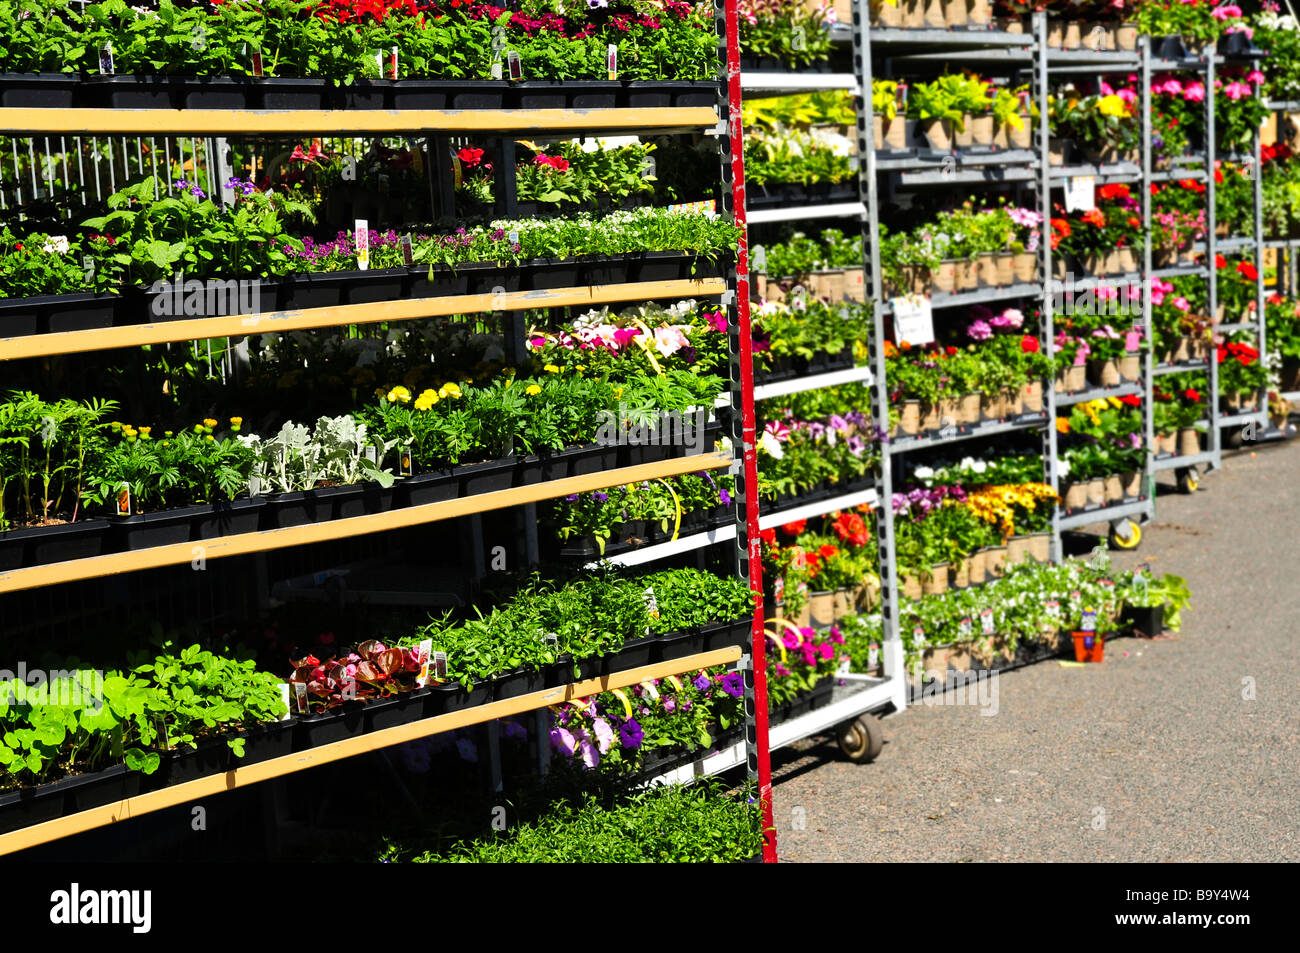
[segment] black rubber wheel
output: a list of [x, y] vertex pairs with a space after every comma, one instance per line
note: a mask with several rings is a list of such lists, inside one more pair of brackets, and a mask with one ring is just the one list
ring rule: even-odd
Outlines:
[[[1130, 520], [1124, 520], [1119, 523], [1111, 525], [1108, 536], [1109, 542], [1112, 548], [1130, 551], [1135, 550], [1140, 546], [1142, 538], [1141, 526], [1137, 522]], [[1120, 532], [1123, 526], [1124, 531]]]
[[1177, 471], [1177, 483], [1179, 491], [1186, 494], [1195, 493], [1199, 488], [1199, 474], [1193, 466], [1186, 468], [1182, 468]]
[[848, 759], [856, 763], [869, 763], [879, 755], [883, 747], [884, 740], [879, 719], [873, 715], [862, 715], [852, 721], [841, 724], [837, 729], [837, 741], [841, 750]]
[[1226, 449], [1237, 450], [1241, 449], [1244, 441], [1243, 434], [1243, 429], [1234, 427], [1225, 431], [1223, 436], [1224, 446]]

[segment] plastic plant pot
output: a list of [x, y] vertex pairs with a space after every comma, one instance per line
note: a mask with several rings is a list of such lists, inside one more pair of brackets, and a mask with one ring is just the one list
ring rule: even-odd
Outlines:
[[22, 528], [0, 533], [0, 571], [98, 556], [105, 552], [109, 530], [108, 520], [84, 520], [72, 523]]
[[513, 486], [516, 474], [516, 459], [512, 456], [506, 458], [455, 468], [455, 472], [461, 483], [462, 495], [469, 496], [503, 490]]
[[1104, 636], [1094, 632], [1087, 632], [1073, 631], [1072, 635], [1076, 662], [1102, 662], [1104, 654]]
[[667, 633], [656, 638], [659, 660], [664, 661], [671, 661], [699, 653], [702, 638], [698, 632], [689, 630], [684, 632], [678, 631]]
[[396, 507], [416, 506], [458, 498], [460, 494], [460, 479], [454, 470], [439, 470], [418, 474], [400, 480], [394, 484], [395, 497], [394, 502]]
[[243, 109], [256, 104], [258, 97], [250, 78], [222, 77], [187, 77], [181, 89], [182, 107], [187, 108], [202, 109], [206, 108]]
[[44, 108], [63, 108], [72, 106], [79, 76], [69, 73], [8, 73], [0, 75], [0, 106], [9, 107]]
[[271, 110], [295, 110], [300, 109], [321, 110], [326, 92], [326, 80], [316, 79], [282, 78], [273, 77], [254, 79], [253, 101], [260, 101], [261, 108]]
[[193, 521], [209, 508], [197, 506], [154, 512], [111, 520], [111, 536], [115, 549], [137, 551], [154, 547], [187, 542], [191, 539]]
[[229, 535], [256, 532], [259, 528], [263, 508], [265, 504], [265, 498], [255, 498], [221, 502], [204, 506], [193, 521], [191, 539], [209, 539]]

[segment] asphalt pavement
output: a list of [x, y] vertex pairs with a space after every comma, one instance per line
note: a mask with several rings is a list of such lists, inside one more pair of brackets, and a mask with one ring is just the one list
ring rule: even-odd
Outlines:
[[1131, 568], [1139, 562], [1186, 578], [1193, 596], [1180, 634], [1159, 640], [1118, 639], [1107, 644], [1105, 662], [1076, 668], [1049, 661], [998, 676], [996, 715], [983, 715], [979, 706], [916, 706], [883, 721], [886, 746], [874, 764], [855, 765], [842, 758], [834, 744], [812, 743], [773, 754], [774, 814], [782, 861], [1120, 861], [1300, 861], [1300, 589], [1294, 584], [1300, 555], [1300, 441], [1226, 456], [1222, 470], [1204, 477], [1196, 494], [1161, 493], [1138, 552], [1117, 554], [1117, 563]]

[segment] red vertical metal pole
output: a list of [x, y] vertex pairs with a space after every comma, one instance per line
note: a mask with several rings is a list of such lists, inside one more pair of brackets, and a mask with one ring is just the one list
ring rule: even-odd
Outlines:
[[726, 42], [726, 75], [729, 110], [727, 125], [730, 142], [734, 220], [740, 231], [736, 263], [736, 308], [739, 337], [738, 348], [741, 395], [741, 407], [749, 580], [756, 599], [751, 642], [755, 731], [756, 764], [749, 765], [758, 782], [764, 832], [763, 861], [777, 862], [776, 836], [773, 818], [769, 748], [768, 699], [766, 680], [766, 653], [763, 606], [756, 450], [757, 446], [749, 291], [748, 243], [745, 204], [741, 74], [737, 0], [725, 0]]

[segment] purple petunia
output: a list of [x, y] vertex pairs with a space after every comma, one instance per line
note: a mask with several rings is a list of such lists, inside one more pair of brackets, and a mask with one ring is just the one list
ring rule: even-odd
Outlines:
[[633, 718], [629, 718], [624, 722], [619, 731], [620, 737], [623, 747], [630, 748], [638, 748], [641, 744], [644, 737], [644, 733], [638, 722]]
[[692, 683], [696, 689], [702, 692], [707, 690], [710, 687], [711, 683], [710, 679], [705, 674], [701, 673], [694, 679]]
[[735, 698], [739, 698], [743, 695], [744, 689], [744, 685], [743, 674], [739, 672], [733, 672], [723, 676], [721, 683], [721, 687], [723, 691]]

